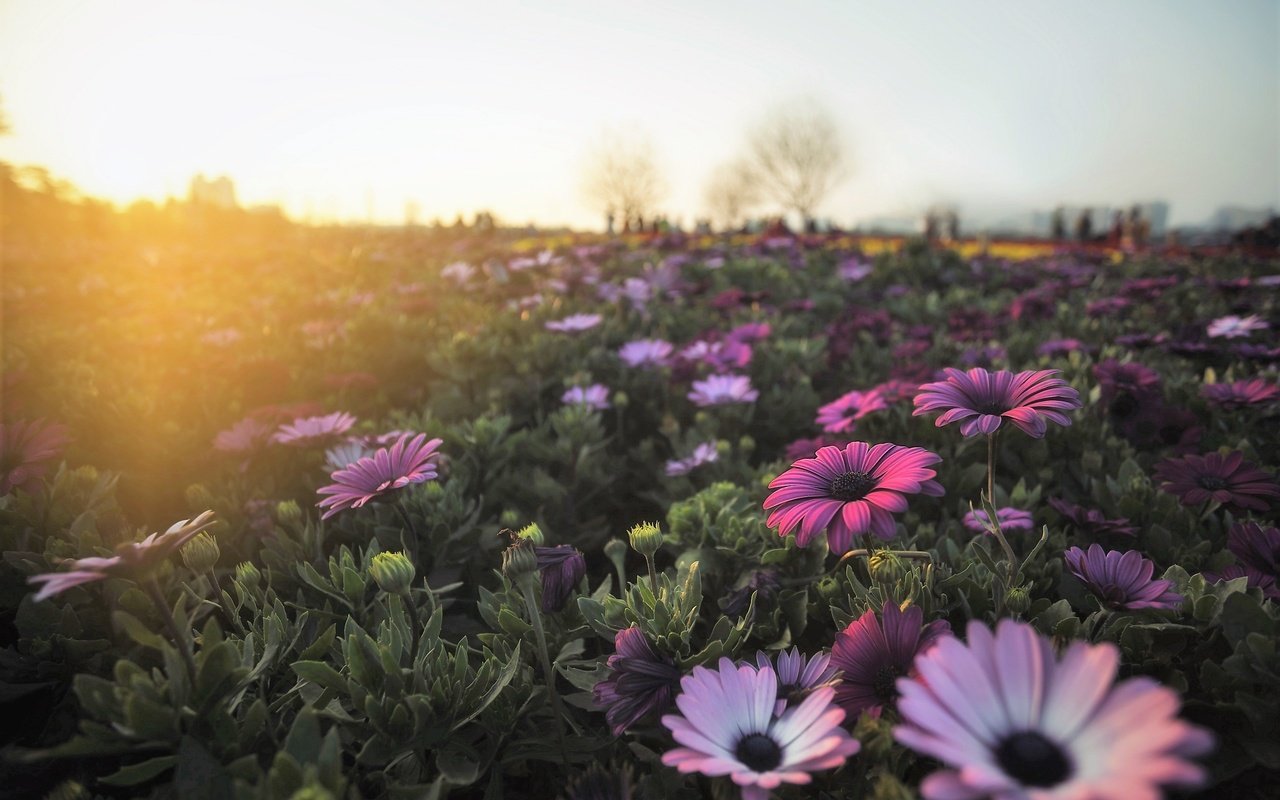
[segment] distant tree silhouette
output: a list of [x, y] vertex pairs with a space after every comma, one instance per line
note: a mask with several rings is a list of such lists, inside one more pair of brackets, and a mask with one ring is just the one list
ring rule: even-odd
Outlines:
[[589, 154], [584, 168], [582, 190], [587, 201], [604, 216], [615, 215], [625, 223], [651, 217], [656, 205], [666, 193], [666, 182], [657, 163], [652, 143], [647, 135], [633, 130], [628, 132], [606, 131]]
[[704, 190], [704, 201], [708, 210], [717, 223], [725, 227], [736, 227], [750, 208], [758, 204], [761, 200], [760, 179], [750, 162], [743, 158], [719, 166], [711, 173]]
[[801, 99], [777, 106], [750, 132], [748, 142], [752, 165], [771, 197], [786, 209], [797, 212], [806, 222], [812, 219], [814, 211], [830, 191], [844, 177], [845, 157], [838, 127], [831, 114], [813, 100]]

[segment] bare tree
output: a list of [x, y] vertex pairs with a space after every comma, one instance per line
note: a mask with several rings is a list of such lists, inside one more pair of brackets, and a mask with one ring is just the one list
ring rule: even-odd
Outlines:
[[617, 216], [623, 223], [649, 216], [666, 192], [666, 182], [658, 166], [652, 143], [647, 135], [633, 130], [628, 132], [606, 131], [588, 157], [584, 171], [582, 188], [584, 196], [591, 205], [611, 218]]
[[746, 159], [739, 159], [716, 167], [710, 176], [704, 190], [704, 201], [714, 220], [724, 227], [735, 227], [741, 220], [746, 211], [761, 201], [759, 177]]
[[811, 219], [814, 211], [831, 189], [843, 179], [845, 160], [838, 127], [832, 116], [821, 106], [810, 100], [797, 100], [777, 107], [759, 123], [749, 136], [749, 147], [752, 163], [767, 190], [784, 208], [798, 212], [806, 222]]

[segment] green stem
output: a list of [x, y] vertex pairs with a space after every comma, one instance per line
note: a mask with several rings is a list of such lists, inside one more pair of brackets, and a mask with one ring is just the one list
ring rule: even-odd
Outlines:
[[400, 501], [397, 501], [392, 504], [398, 513], [405, 526], [405, 529], [408, 535], [408, 542], [402, 533], [402, 544], [404, 544], [410, 559], [417, 566], [417, 558], [418, 548], [417, 533], [410, 517]]
[[1003, 533], [997, 517], [994, 496], [995, 443], [997, 434], [993, 432], [987, 436], [988, 446], [987, 471], [987, 501], [990, 507], [990, 513], [989, 526], [1002, 548], [1008, 562], [1008, 573], [1007, 580], [1008, 588], [1012, 588], [1014, 579], [1017, 573], [1018, 565], [1017, 558], [1011, 546]]
[[996, 434], [992, 433], [987, 436], [988, 447], [987, 468], [987, 497], [989, 502], [994, 508], [994, 473], [995, 451], [995, 438]]
[[422, 628], [410, 590], [405, 590], [400, 596], [405, 607], [405, 611], [410, 621], [412, 636], [410, 651], [410, 661], [411, 667], [416, 664], [416, 660], [419, 644], [422, 634]]
[[197, 671], [188, 637], [181, 634], [172, 613], [165, 600], [159, 586], [154, 577], [149, 577], [141, 583], [143, 588], [154, 604], [185, 663], [192, 690], [194, 690]]
[[556, 686], [556, 676], [552, 668], [543, 627], [530, 576], [525, 576], [521, 580], [523, 595], [532, 625], [534, 629], [541, 665], [547, 685], [548, 693], [554, 715], [558, 742], [564, 764], [568, 768], [569, 762], [564, 729], [564, 713]]
[[658, 583], [655, 565], [652, 555], [645, 555], [651, 585], [651, 589], [655, 598], [658, 596]]

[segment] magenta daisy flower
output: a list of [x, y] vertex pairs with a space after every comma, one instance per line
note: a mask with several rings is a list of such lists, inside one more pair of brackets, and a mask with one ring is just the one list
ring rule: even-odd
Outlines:
[[29, 422], [0, 423], [0, 495], [7, 495], [17, 488], [30, 492], [47, 472], [52, 461], [57, 458], [70, 440], [65, 426], [40, 420]]
[[569, 316], [559, 320], [545, 322], [545, 328], [550, 331], [573, 333], [585, 331], [595, 327], [601, 323], [603, 317], [599, 314], [591, 314], [582, 313]]
[[888, 405], [882, 396], [873, 391], [864, 392], [852, 391], [821, 407], [818, 411], [816, 422], [826, 433], [845, 433], [853, 431], [856, 421], [873, 412], [885, 409]]
[[682, 674], [671, 659], [656, 653], [640, 629], [634, 626], [619, 631], [615, 636], [615, 654], [608, 658], [609, 677], [596, 683], [592, 690], [595, 704], [606, 711], [606, 720], [617, 737], [646, 717], [668, 710], [674, 701]]
[[438, 475], [437, 465], [440, 454], [438, 449], [443, 440], [437, 438], [427, 441], [424, 433], [410, 438], [410, 434], [405, 434], [394, 444], [380, 449], [345, 468], [332, 473], [331, 478], [335, 483], [317, 489], [317, 494], [326, 495], [315, 505], [327, 509], [321, 517], [327, 519], [345, 508], [360, 508], [373, 499], [403, 487], [435, 479]]
[[1254, 406], [1264, 406], [1280, 401], [1280, 386], [1257, 378], [1244, 380], [1220, 384], [1206, 384], [1201, 387], [1201, 394], [1211, 403], [1226, 410], [1237, 410]]
[[775, 703], [774, 714], [781, 715], [787, 706], [798, 706], [806, 696], [820, 688], [828, 686], [835, 687], [839, 681], [839, 669], [831, 664], [831, 656], [823, 652], [810, 657], [802, 654], [796, 646], [789, 651], [778, 651], [775, 658], [762, 651], [757, 652], [756, 662], [759, 669], [773, 669], [778, 681], [778, 697]]
[[347, 412], [335, 412], [330, 414], [297, 419], [291, 424], [282, 425], [272, 437], [272, 442], [300, 447], [330, 443], [348, 431], [356, 423], [356, 418]]
[[1176, 718], [1179, 702], [1176, 693], [1143, 676], [1115, 683], [1120, 654], [1114, 645], [1075, 641], [1058, 659], [1051, 642], [1027, 624], [1007, 619], [1000, 622], [994, 634], [980, 621], [969, 622], [967, 644], [949, 636], [916, 660], [917, 679], [899, 679], [901, 724], [893, 732], [899, 742], [948, 766], [924, 779], [920, 788], [925, 800], [1044, 800], [1074, 798], [1097, 800], [1157, 799], [1164, 785], [1196, 786], [1206, 778], [1203, 768], [1186, 759], [1209, 752], [1214, 741], [1208, 732]]
[[1133, 537], [1137, 535], [1137, 530], [1127, 518], [1106, 518], [1098, 509], [1088, 509], [1058, 498], [1050, 498], [1048, 502], [1051, 507], [1078, 529], [1094, 536], [1109, 534], [1123, 535]]
[[704, 380], [694, 381], [687, 397], [700, 407], [753, 402], [758, 398], [759, 392], [752, 388], [749, 377], [738, 375], [712, 375]]
[[1184, 598], [1174, 590], [1172, 581], [1153, 578], [1155, 564], [1137, 551], [1104, 551], [1100, 545], [1093, 543], [1086, 552], [1075, 546], [1065, 551], [1064, 558], [1071, 573], [1109, 608], [1130, 610], [1151, 609], [1175, 610], [1181, 607]]
[[1025, 371], [1016, 374], [1002, 370], [994, 372], [976, 367], [965, 372], [952, 368], [945, 369], [946, 380], [922, 385], [914, 400], [916, 416], [937, 411], [945, 412], [935, 421], [938, 428], [960, 420], [962, 436], [987, 435], [996, 433], [1005, 418], [1033, 438], [1042, 438], [1046, 431], [1046, 420], [1068, 427], [1072, 423], [1064, 412], [1080, 408], [1082, 404], [1078, 392], [1057, 376], [1058, 370]]
[[805, 547], [824, 529], [831, 552], [841, 554], [851, 549], [854, 538], [870, 532], [883, 539], [892, 539], [895, 533], [893, 514], [907, 510], [907, 494], [943, 495], [943, 488], [933, 479], [937, 473], [930, 466], [942, 460], [936, 454], [918, 447], [906, 447], [888, 443], [873, 445], [854, 441], [842, 448], [830, 446], [820, 448], [814, 458], [799, 460], [769, 484], [773, 491], [764, 502], [764, 509], [771, 511], [766, 523], [784, 536], [795, 531], [798, 544]]
[[776, 675], [770, 667], [735, 666], [728, 658], [722, 658], [716, 671], [700, 666], [681, 680], [681, 693], [675, 701], [682, 714], [668, 714], [661, 719], [680, 746], [663, 754], [662, 762], [684, 773], [698, 772], [710, 776], [729, 776], [741, 788], [743, 800], [766, 800], [771, 791], [785, 783], [806, 785], [812, 781], [811, 772], [839, 767], [861, 747], [840, 725], [845, 713], [831, 702], [835, 691], [828, 686], [816, 690], [798, 705], [778, 715], [774, 713], [778, 686]]
[[628, 366], [633, 368], [649, 366], [662, 366], [667, 364], [674, 349], [671, 343], [663, 340], [649, 339], [631, 341], [621, 347], [618, 352], [620, 359]]
[[835, 700], [846, 712], [852, 721], [864, 712], [877, 718], [884, 708], [892, 706], [898, 697], [897, 678], [914, 674], [912, 667], [917, 655], [934, 646], [941, 637], [950, 635], [950, 625], [944, 620], [936, 620], [924, 626], [922, 608], [913, 604], [904, 611], [894, 602], [885, 603], [880, 618], [870, 609], [837, 634], [832, 647], [831, 664], [842, 672], [841, 679], [836, 688]]
[[[1031, 530], [1034, 526], [1032, 515], [1027, 511], [1010, 507], [996, 508], [996, 518], [1002, 532]], [[975, 509], [964, 515], [962, 522], [965, 528], [978, 533], [990, 533], [990, 523], [989, 516], [984, 509]]]
[[1188, 455], [1178, 459], [1168, 459], [1156, 465], [1154, 475], [1164, 491], [1178, 495], [1183, 505], [1198, 505], [1211, 500], [1236, 509], [1268, 510], [1273, 499], [1280, 498], [1280, 486], [1273, 477], [1250, 462], [1245, 461], [1242, 453], [1235, 451], [1224, 455], [1216, 452], [1203, 455]]
[[610, 408], [609, 391], [606, 386], [599, 384], [595, 384], [586, 387], [580, 386], [573, 386], [566, 390], [560, 400], [567, 405], [582, 405], [594, 410], [602, 411]]
[[41, 601], [75, 586], [116, 576], [132, 576], [151, 570], [198, 535], [211, 527], [215, 523], [213, 511], [206, 511], [191, 520], [185, 519], [173, 524], [163, 533], [153, 532], [141, 541], [121, 544], [116, 547], [116, 555], [109, 557], [91, 557], [68, 561], [69, 570], [32, 576], [27, 581], [32, 584], [45, 584], [33, 599]]

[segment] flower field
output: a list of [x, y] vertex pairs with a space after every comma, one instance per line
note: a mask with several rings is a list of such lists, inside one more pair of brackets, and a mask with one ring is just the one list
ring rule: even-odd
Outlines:
[[1280, 385], [1280, 263], [1230, 254], [1124, 254], [1021, 243], [945, 247], [857, 237], [456, 237], [443, 244], [400, 230], [286, 227], [188, 239], [39, 242], [6, 254], [0, 521], [0, 700], [10, 720], [0, 773], [19, 796], [66, 798], [878, 798], [1272, 798], [1280, 771]]

